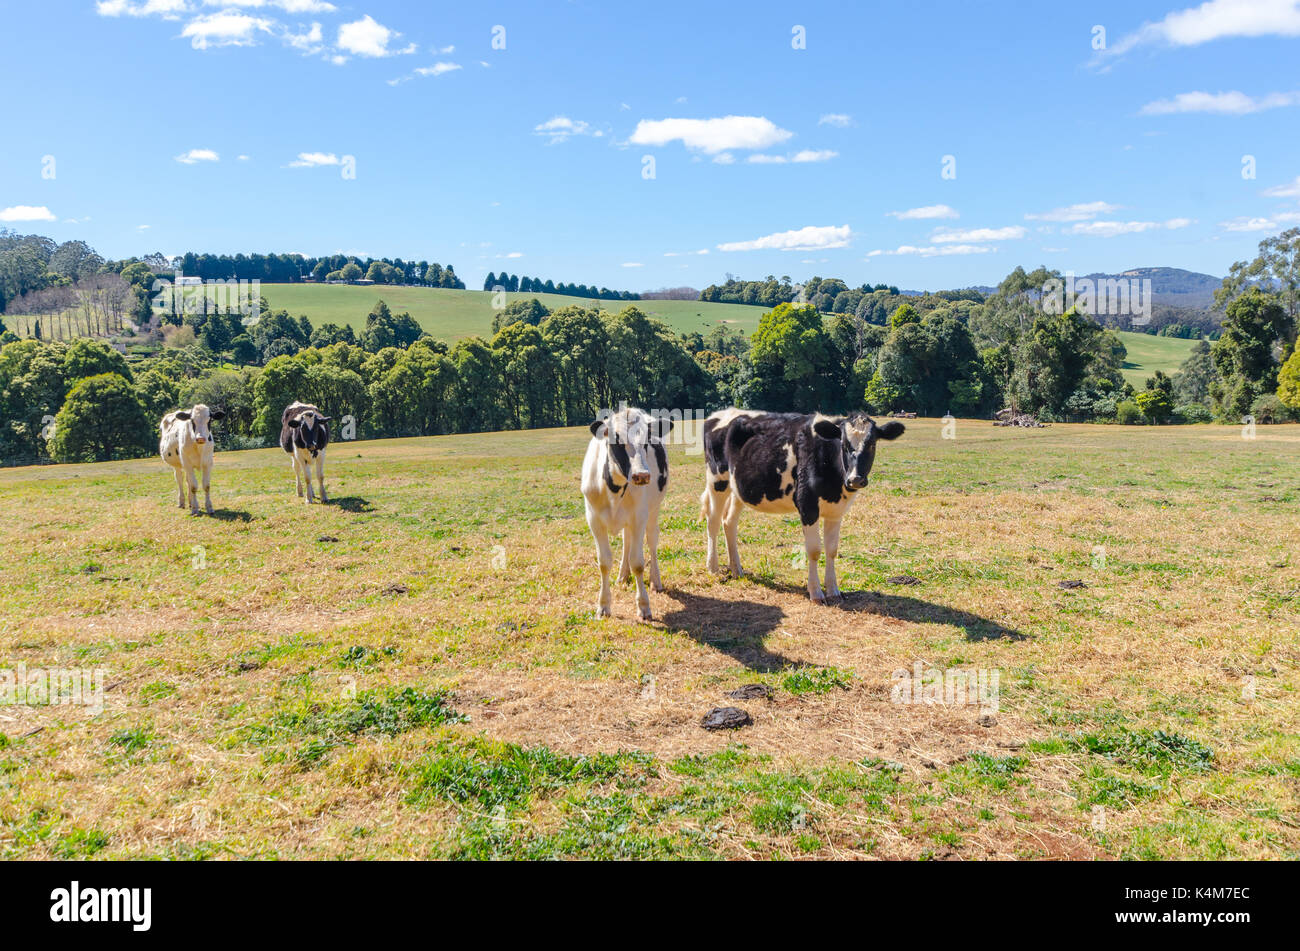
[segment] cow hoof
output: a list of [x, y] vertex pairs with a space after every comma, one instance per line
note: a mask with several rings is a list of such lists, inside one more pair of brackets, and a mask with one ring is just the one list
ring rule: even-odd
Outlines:
[[647, 609], [643, 609], [639, 611], [639, 619], [644, 622], [648, 622], [653, 621], [653, 615], [651, 610]]
[[595, 618], [600, 619], [609, 618], [611, 614], [610, 608], [600, 607], [595, 612]]
[[661, 583], [652, 583], [652, 590], [658, 593], [662, 593], [666, 590], [665, 586]]

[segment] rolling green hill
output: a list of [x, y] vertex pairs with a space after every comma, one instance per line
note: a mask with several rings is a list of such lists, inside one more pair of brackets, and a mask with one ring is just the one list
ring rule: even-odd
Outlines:
[[[261, 291], [271, 307], [287, 309], [292, 315], [307, 315], [315, 326], [328, 322], [363, 329], [366, 316], [377, 301], [383, 299], [395, 313], [408, 312], [431, 335], [449, 341], [475, 335], [490, 336], [493, 314], [491, 292], [413, 287], [294, 284], [264, 284]], [[752, 333], [767, 308], [748, 305], [669, 300], [597, 301], [558, 295], [522, 293], [508, 295], [509, 300], [537, 298], [550, 309], [576, 304], [597, 305], [614, 312], [632, 304], [680, 332], [698, 331], [706, 333], [722, 322], [747, 334]], [[1126, 380], [1139, 389], [1156, 369], [1172, 374], [1190, 352], [1194, 341], [1127, 332], [1118, 332], [1129, 352], [1123, 371]]]
[[[327, 322], [363, 329], [366, 315], [380, 298], [396, 313], [407, 312], [429, 333], [446, 341], [475, 335], [490, 336], [493, 313], [491, 292], [414, 287], [293, 284], [262, 284], [262, 295], [274, 309], [284, 308], [294, 315], [307, 315], [315, 326]], [[698, 331], [706, 333], [722, 321], [748, 333], [755, 329], [764, 309], [747, 305], [668, 300], [618, 301], [594, 301], [582, 298], [550, 294], [519, 293], [506, 295], [508, 301], [536, 298], [552, 310], [569, 305], [597, 305], [616, 312], [632, 304], [680, 332]]]

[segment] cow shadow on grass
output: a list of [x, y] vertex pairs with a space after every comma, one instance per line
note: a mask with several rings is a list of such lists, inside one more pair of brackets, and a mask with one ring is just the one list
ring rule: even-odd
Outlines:
[[[1028, 635], [973, 613], [912, 597], [873, 591], [847, 591], [839, 602], [831, 602], [830, 608], [857, 614], [869, 614], [914, 623], [931, 623], [949, 625], [961, 628], [967, 641], [979, 641], [1000, 639], [1016, 641], [1028, 640]], [[778, 592], [807, 598], [806, 586], [783, 583], [749, 575], [751, 581]]]
[[793, 660], [767, 648], [764, 639], [778, 629], [784, 618], [784, 611], [777, 605], [718, 599], [673, 589], [671, 596], [681, 606], [662, 615], [662, 621], [669, 629], [683, 631], [701, 644], [726, 654], [755, 672], [775, 672], [794, 664]]
[[368, 513], [375, 510], [369, 500], [358, 496], [346, 496], [348, 497], [335, 498], [330, 500], [329, 504], [351, 513]]
[[254, 517], [251, 513], [245, 510], [239, 510], [223, 508], [219, 508], [214, 510], [209, 517], [222, 521], [231, 522], [251, 522]]

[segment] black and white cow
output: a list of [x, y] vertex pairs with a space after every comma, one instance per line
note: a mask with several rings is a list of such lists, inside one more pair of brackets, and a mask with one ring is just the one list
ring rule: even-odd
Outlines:
[[[810, 599], [817, 602], [840, 597], [835, 571], [841, 523], [859, 491], [867, 486], [878, 440], [894, 440], [904, 433], [904, 425], [893, 420], [880, 425], [863, 413], [845, 417], [757, 412], [729, 409], [712, 414], [703, 424], [707, 484], [700, 501], [707, 521], [707, 564], [710, 571], [718, 571], [717, 539], [719, 527], [725, 525], [731, 574], [742, 576], [736, 531], [742, 507], [747, 506], [763, 512], [798, 514], [803, 527], [808, 566], [807, 588]], [[822, 549], [819, 521], [825, 521], [826, 581], [825, 594], [818, 579], [818, 562]]]
[[311, 466], [314, 459], [321, 503], [329, 502], [324, 483], [325, 450], [330, 436], [328, 423], [333, 417], [323, 415], [316, 406], [296, 401], [283, 410], [280, 444], [283, 450], [290, 455], [294, 471], [298, 496], [303, 498], [305, 482], [307, 505], [315, 501], [311, 479]]
[[662, 440], [674, 426], [671, 420], [654, 417], [640, 409], [626, 408], [590, 424], [592, 436], [584, 459], [581, 483], [588, 524], [596, 544], [602, 580], [596, 617], [608, 617], [611, 612], [610, 572], [612, 567], [611, 534], [623, 533], [623, 543], [619, 582], [625, 582], [630, 574], [635, 577], [639, 615], [642, 620], [653, 619], [644, 578], [647, 547], [651, 582], [656, 592], [664, 591], [656, 558], [659, 535], [658, 516], [668, 481], [668, 459]]
[[210, 429], [210, 422], [223, 418], [225, 414], [223, 410], [211, 411], [206, 404], [198, 404], [187, 410], [179, 410], [166, 414], [160, 422], [160, 437], [159, 452], [163, 461], [173, 469], [178, 490], [178, 506], [183, 509], [186, 504], [186, 484], [188, 483], [191, 515], [199, 515], [197, 499], [198, 476], [201, 472], [207, 514], [214, 514], [210, 494], [211, 475], [214, 461], [214, 443]]

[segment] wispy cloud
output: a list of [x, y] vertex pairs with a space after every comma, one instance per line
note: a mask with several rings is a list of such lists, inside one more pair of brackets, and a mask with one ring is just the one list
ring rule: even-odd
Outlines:
[[180, 33], [182, 37], [189, 38], [194, 49], [201, 50], [217, 47], [255, 45], [258, 34], [272, 34], [276, 24], [273, 19], [248, 15], [230, 10], [197, 17], [187, 23]]
[[1267, 197], [1288, 198], [1300, 198], [1300, 176], [1297, 176], [1292, 182], [1267, 188], [1263, 190], [1262, 194]]
[[959, 217], [959, 212], [945, 204], [928, 205], [901, 211], [889, 211], [886, 215], [901, 220], [955, 219]]
[[1102, 201], [1094, 201], [1055, 208], [1049, 212], [1035, 213], [1028, 213], [1024, 216], [1026, 220], [1038, 220], [1052, 222], [1072, 222], [1089, 220], [1104, 214], [1110, 214], [1118, 210], [1121, 206]]
[[639, 268], [644, 266], [642, 262], [625, 262], [621, 264], [621, 267], [628, 268]]
[[640, 120], [630, 139], [633, 145], [662, 146], [680, 140], [685, 147], [713, 154], [735, 149], [753, 150], [767, 148], [781, 143], [792, 137], [793, 133], [777, 126], [764, 116], [734, 116], [706, 119], [671, 118], [659, 120]]
[[699, 249], [699, 250], [680, 252], [665, 252], [663, 256], [666, 257], [674, 257], [692, 255], [705, 255], [709, 254], [709, 249]]
[[1300, 37], [1300, 0], [1209, 0], [1197, 6], [1171, 12], [1160, 21], [1146, 23], [1098, 54], [1094, 63], [1120, 56], [1141, 45], [1155, 44], [1173, 47], [1190, 47], [1225, 38], [1254, 38], [1267, 36]]
[[1008, 240], [1017, 240], [1025, 237], [1026, 229], [1022, 226], [1010, 226], [1001, 228], [981, 228], [962, 230], [943, 230], [937, 231], [932, 235], [930, 240], [935, 243], [969, 243]]
[[1130, 221], [1126, 222], [1105, 220], [1078, 222], [1065, 231], [1069, 234], [1108, 238], [1162, 229], [1173, 230], [1184, 228], [1194, 223], [1190, 218], [1173, 218], [1162, 222], [1148, 221]]
[[1140, 110], [1141, 115], [1162, 115], [1196, 113], [1206, 113], [1224, 115], [1243, 115], [1300, 104], [1300, 92], [1275, 92], [1256, 98], [1238, 91], [1212, 93], [1195, 91], [1179, 94], [1170, 99], [1157, 100], [1146, 104]]
[[868, 252], [868, 257], [874, 257], [883, 255], [900, 256], [920, 256], [924, 257], [964, 255], [988, 253], [995, 252], [997, 248], [987, 245], [965, 244], [945, 244], [941, 245], [918, 246], [904, 245], [892, 250], [879, 249]]
[[192, 149], [174, 157], [176, 161], [185, 164], [195, 164], [201, 162], [215, 162], [219, 161], [219, 157], [218, 153], [210, 149]]
[[801, 229], [772, 234], [749, 241], [730, 242], [717, 245], [718, 250], [725, 252], [758, 250], [807, 251], [841, 248], [848, 246], [851, 236], [851, 230], [847, 224], [840, 226], [808, 226]]
[[1288, 226], [1300, 223], [1300, 212], [1280, 212], [1270, 216], [1240, 217], [1223, 222], [1219, 225], [1225, 230], [1231, 232], [1268, 232], [1280, 230]]
[[835, 113], [830, 113], [821, 116], [818, 121], [818, 125], [828, 125], [838, 127], [848, 127], [852, 122], [852, 118], [849, 114]]
[[548, 138], [548, 144], [555, 144], [567, 141], [570, 137], [594, 134], [590, 124], [582, 120], [578, 120], [562, 115], [558, 115], [534, 127], [534, 133]]

